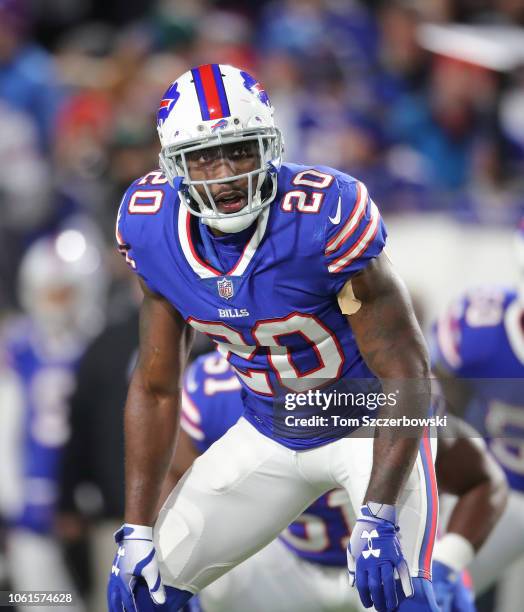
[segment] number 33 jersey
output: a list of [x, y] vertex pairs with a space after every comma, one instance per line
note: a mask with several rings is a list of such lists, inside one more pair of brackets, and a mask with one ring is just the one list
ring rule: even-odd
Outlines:
[[[236, 258], [221, 269], [205, 244], [200, 220], [190, 213], [179, 197], [180, 179], [171, 188], [161, 171], [152, 172], [133, 183], [124, 195], [118, 214], [116, 235], [119, 249], [129, 264], [152, 291], [161, 295], [174, 306], [191, 326], [210, 337], [234, 368], [243, 386], [244, 416], [262, 433], [291, 448], [309, 448], [344, 436], [350, 431], [346, 425], [310, 427], [299, 434], [282, 419], [275, 418], [275, 397], [305, 391], [342, 378], [373, 379], [359, 352], [351, 329], [337, 302], [337, 296], [347, 281], [381, 253], [385, 243], [386, 231], [378, 210], [362, 183], [345, 174], [329, 168], [284, 164], [278, 174], [278, 190], [274, 201], [261, 212]], [[365, 408], [350, 406], [346, 415], [358, 416]]]

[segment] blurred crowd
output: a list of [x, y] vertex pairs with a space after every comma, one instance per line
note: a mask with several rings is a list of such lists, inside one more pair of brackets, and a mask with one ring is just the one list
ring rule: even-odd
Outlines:
[[523, 167], [524, 163], [524, 10], [519, 0], [394, 0], [389, 2], [346, 0], [294, 0], [250, 3], [197, 0], [118, 1], [0, 0], [0, 196], [2, 207], [0, 237], [5, 250], [0, 265], [0, 309], [16, 307], [15, 277], [22, 252], [39, 236], [56, 230], [73, 218], [83, 215], [108, 244], [120, 195], [131, 180], [155, 167], [158, 148], [154, 116], [163, 90], [177, 76], [193, 65], [208, 62], [231, 63], [253, 71], [269, 92], [285, 137], [286, 159], [304, 163], [320, 163], [341, 168], [365, 181], [384, 212], [440, 210], [477, 222], [514, 224], [524, 209]]
[[[113, 529], [122, 513], [121, 416], [126, 377], [132, 366], [136, 344], [136, 289], [113, 245], [115, 215], [123, 192], [132, 180], [157, 167], [158, 144], [155, 116], [162, 93], [178, 75], [201, 63], [226, 63], [245, 68], [263, 83], [276, 110], [276, 120], [285, 137], [285, 160], [337, 167], [363, 180], [386, 216], [439, 211], [469, 223], [515, 226], [524, 209], [524, 4], [518, 0], [282, 0], [249, 2], [209, 0], [0, 0], [0, 319], [4, 324], [0, 367], [0, 431], [16, 422], [15, 399], [25, 402], [36, 423], [28, 434], [38, 459], [23, 478], [33, 497], [23, 512], [12, 508], [24, 496], [5, 485], [21, 464], [10, 464], [8, 442], [0, 443], [0, 515], [12, 517], [41, 536], [55, 529], [57, 501], [61, 495], [61, 534], [74, 545], [83, 527], [72, 515], [81, 506], [89, 516], [104, 515]], [[56, 474], [65, 444], [70, 437], [64, 492], [43, 488], [43, 465]], [[102, 491], [82, 497], [75, 485], [91, 478]], [[58, 411], [75, 388], [72, 417]], [[105, 528], [101, 546], [113, 546]], [[102, 332], [81, 363], [86, 347]], [[7, 370], [17, 372], [18, 381], [10, 380]], [[23, 551], [24, 541], [16, 543], [16, 551]]]

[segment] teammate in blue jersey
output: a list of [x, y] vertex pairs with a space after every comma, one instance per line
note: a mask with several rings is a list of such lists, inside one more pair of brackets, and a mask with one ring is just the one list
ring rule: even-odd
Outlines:
[[[360, 609], [353, 590], [347, 589], [346, 554], [348, 535], [355, 520], [345, 491], [336, 488], [318, 499], [271, 544], [202, 591], [200, 595], [203, 612], [242, 612], [247, 609], [253, 612], [305, 612], [353, 610]], [[457, 539], [464, 538], [468, 543], [468, 553], [480, 548], [503, 510], [507, 488], [502, 471], [471, 435], [471, 428], [454, 419], [439, 442], [436, 469], [439, 490], [459, 496], [458, 501], [450, 517], [447, 533], [442, 533], [435, 550], [433, 585], [441, 612], [472, 612], [474, 608], [471, 592], [464, 586], [464, 574], [455, 569], [460, 560], [455, 553]], [[192, 465], [195, 459], [226, 433], [242, 415], [243, 405], [240, 395], [241, 386], [230, 365], [219, 353], [214, 352], [197, 359], [186, 372], [182, 396], [181, 431], [169, 478], [165, 485], [165, 496]]]
[[[10, 321], [1, 337], [0, 396], [0, 512], [7, 526], [7, 556], [9, 576], [14, 590], [73, 590], [71, 578], [63, 560], [55, 534], [55, 523], [62, 452], [69, 435], [68, 416], [68, 399], [74, 388], [76, 366], [89, 338], [100, 329], [94, 323], [103, 287], [101, 270], [96, 267], [95, 247], [87, 243], [83, 234], [74, 230], [68, 230], [56, 237], [39, 239], [28, 251], [22, 260], [20, 276], [20, 298], [26, 314]], [[81, 605], [76, 603], [67, 610], [81, 610]]]
[[508, 576], [508, 568], [516, 560], [524, 561], [524, 539], [514, 535], [524, 530], [524, 331], [523, 323], [524, 309], [521, 296], [516, 290], [500, 287], [482, 287], [471, 290], [450, 305], [435, 325], [432, 346], [432, 357], [435, 370], [441, 381], [451, 410], [458, 411], [482, 433], [491, 452], [504, 470], [511, 489], [507, 508], [493, 533], [471, 567], [475, 591], [480, 594], [503, 575], [509, 584], [499, 590], [500, 603], [498, 610], [519, 609], [524, 595], [520, 569], [515, 569], [516, 583]]
[[[377, 208], [361, 182], [332, 168], [282, 164], [282, 140], [267, 93], [251, 75], [234, 67], [212, 64], [189, 70], [169, 86], [158, 108], [161, 169], [136, 180], [125, 193], [119, 211], [116, 231], [119, 248], [141, 280], [143, 291], [139, 360], [131, 381], [126, 408], [126, 522], [114, 537], [119, 545], [110, 578], [108, 596], [110, 610], [135, 610], [134, 594], [145, 607], [166, 602], [167, 609], [177, 610], [197, 592], [271, 541], [314, 500], [335, 487], [345, 488], [357, 518], [348, 547], [348, 563], [352, 579], [364, 604], [380, 610], [436, 610], [430, 583], [431, 558], [438, 513], [432, 442], [419, 428], [380, 428], [375, 434], [347, 437], [360, 424], [369, 396], [389, 398], [379, 409], [383, 417], [427, 417], [429, 406], [428, 362], [425, 345], [406, 292], [383, 251], [386, 232]], [[153, 528], [156, 506], [174, 443], [180, 397], [179, 385], [194, 329], [209, 335], [233, 366], [243, 386], [244, 416], [215, 444], [203, 454], [167, 501]], [[327, 399], [338, 407], [324, 420], [318, 403]], [[287, 402], [299, 402], [304, 422], [289, 415]], [[350, 389], [345, 399], [332, 388], [338, 384]]]

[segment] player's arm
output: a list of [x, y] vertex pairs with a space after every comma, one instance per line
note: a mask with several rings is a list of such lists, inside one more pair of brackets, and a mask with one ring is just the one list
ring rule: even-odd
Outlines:
[[[381, 408], [381, 417], [424, 417], [428, 415], [430, 397], [429, 372], [429, 362], [425, 343], [413, 310], [406, 288], [395, 272], [387, 256], [383, 253], [352, 278], [351, 283], [354, 297], [360, 304], [359, 309], [348, 317], [361, 353], [368, 366], [382, 382], [385, 389], [398, 390], [396, 404]], [[377, 428], [375, 435], [372, 472], [363, 502], [376, 502], [394, 505], [412, 468], [418, 452], [421, 429], [411, 428], [408, 434], [400, 428]]]
[[125, 519], [129, 524], [152, 525], [156, 515], [156, 510], [162, 486], [171, 460], [179, 415], [180, 397], [182, 378], [190, 346], [190, 332], [180, 314], [163, 298], [153, 293], [142, 283], [144, 297], [140, 312], [139, 335], [139, 355], [137, 364], [130, 383], [125, 410], [125, 440], [126, 488]]
[[166, 300], [150, 291], [143, 283], [144, 297], [140, 311], [139, 338], [139, 358], [130, 383], [125, 409], [125, 523], [115, 534], [118, 550], [113, 563], [108, 589], [109, 611], [134, 610], [133, 588], [138, 577], [143, 577], [147, 584], [151, 598], [158, 605], [164, 604], [166, 597], [158, 567], [153, 541], [152, 525], [155, 518], [162, 487], [172, 456], [179, 415], [181, 380], [190, 346], [191, 335], [182, 317]]
[[[380, 418], [420, 418], [428, 415], [430, 403], [429, 361], [423, 337], [414, 314], [406, 289], [394, 271], [386, 255], [382, 254], [371, 259], [365, 268], [352, 277], [351, 282], [339, 296], [342, 312], [346, 313], [362, 356], [370, 369], [381, 381], [384, 393], [394, 393], [397, 402], [381, 407]], [[413, 466], [419, 449], [422, 427], [377, 427], [374, 434], [373, 459], [370, 478], [361, 508], [351, 536], [348, 551], [348, 566], [350, 575], [366, 608], [374, 604], [377, 609], [397, 609], [398, 599], [395, 584], [395, 572], [399, 576], [405, 597], [411, 597], [414, 591], [407, 562], [403, 556], [397, 532], [396, 502]], [[368, 536], [376, 531], [380, 540], [380, 561], [365, 548]], [[344, 294], [349, 303], [344, 302]]]
[[472, 399], [473, 393], [471, 387], [466, 378], [460, 378], [440, 363], [436, 363], [432, 368], [433, 372], [438, 380], [444, 398], [447, 413], [459, 417], [463, 417], [467, 407]]
[[475, 430], [462, 421], [448, 415], [447, 427], [440, 432], [436, 465], [436, 474], [440, 491], [458, 496], [447, 526], [447, 531], [435, 544], [432, 567], [433, 579], [433, 588], [438, 606], [444, 612], [455, 610], [474, 610], [471, 593], [462, 580], [463, 572], [473, 559], [475, 554], [491, 532], [502, 513], [507, 502], [508, 488], [503, 471], [486, 450], [486, 446]]
[[[485, 444], [477, 432], [463, 421], [448, 415], [445, 433], [439, 437], [436, 465], [436, 474], [440, 491], [456, 495], [458, 499], [448, 523], [447, 534], [460, 536], [449, 539], [450, 545], [446, 544], [446, 535], [436, 544], [434, 558], [454, 567], [464, 557], [468, 557], [457, 570], [464, 568], [489, 535], [504, 510], [507, 501], [508, 487], [503, 471], [487, 451]], [[448, 548], [453, 546], [452, 542], [461, 549], [448, 554]]]

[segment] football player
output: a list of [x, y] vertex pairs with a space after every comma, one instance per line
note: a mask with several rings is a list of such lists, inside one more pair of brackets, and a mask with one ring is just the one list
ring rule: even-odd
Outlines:
[[[331, 168], [282, 163], [282, 137], [274, 122], [269, 96], [253, 76], [232, 66], [211, 64], [191, 69], [171, 84], [159, 105], [160, 169], [135, 180], [124, 195], [119, 210], [116, 235], [120, 250], [141, 280], [144, 296], [141, 310], [139, 359], [130, 384], [125, 417], [126, 445], [126, 522], [115, 536], [118, 547], [107, 590], [110, 610], [133, 610], [167, 602], [167, 609], [179, 610], [193, 595], [270, 542], [313, 501], [336, 486], [347, 490], [356, 518], [348, 549], [349, 570], [364, 604], [380, 610], [437, 610], [430, 582], [431, 561], [438, 511], [433, 459], [434, 443], [415, 419], [428, 415], [430, 398], [428, 354], [407, 293], [383, 250], [387, 234], [377, 207], [360, 181]], [[152, 531], [160, 491], [172, 455], [180, 396], [180, 381], [194, 329], [208, 335], [232, 364], [243, 385], [244, 416], [216, 443], [201, 456], [168, 499]], [[341, 383], [351, 390], [349, 397], [386, 395], [391, 400], [379, 410], [385, 418], [409, 416], [417, 426], [380, 428], [368, 435], [354, 435], [368, 409], [360, 400], [337, 403], [337, 418], [316, 419], [322, 411], [310, 397], [316, 393], [332, 402]], [[306, 393], [308, 399], [302, 413], [313, 417], [313, 423], [289, 423], [286, 400], [302, 402]]]
[[[202, 591], [200, 601], [205, 612], [241, 612], [248, 609], [254, 612], [309, 612], [359, 609], [354, 590], [347, 588], [346, 546], [354, 519], [348, 497], [342, 489], [334, 489], [317, 500], [271, 544]], [[447, 531], [436, 543], [433, 565], [433, 585], [441, 612], [471, 612], [474, 608], [472, 595], [464, 583], [464, 569], [489, 534], [503, 510], [506, 499], [507, 487], [504, 474], [466, 423], [454, 419], [438, 442], [436, 469], [439, 491], [458, 495], [458, 501], [450, 517]], [[216, 351], [197, 359], [186, 372], [182, 397], [181, 430], [171, 470], [165, 485], [166, 496], [200, 454], [223, 435], [241, 417], [243, 410], [239, 381], [228, 362]], [[460, 544], [465, 542], [466, 556], [460, 554]]]
[[[522, 297], [516, 289], [492, 286], [472, 289], [450, 305], [435, 325], [432, 346], [432, 356], [435, 370], [441, 381], [450, 409], [461, 414], [482, 433], [492, 454], [504, 470], [511, 490], [506, 510], [493, 533], [471, 566], [471, 573], [476, 593], [483, 593], [501, 577], [507, 575], [509, 566], [515, 561], [524, 557], [524, 538], [514, 536], [524, 530], [524, 338]], [[498, 610], [520, 609], [524, 595], [521, 576], [511, 586], [500, 589]], [[521, 230], [519, 236], [519, 254], [524, 252], [522, 245], [524, 238]]]
[[[104, 289], [103, 272], [100, 266], [101, 257], [95, 246], [79, 231], [69, 228], [55, 237], [41, 238], [31, 246], [23, 258], [19, 278], [20, 300], [26, 313], [18, 319], [9, 321], [2, 339], [0, 434], [0, 511], [8, 526], [7, 553], [9, 576], [14, 590], [73, 590], [71, 580], [63, 561], [54, 531], [62, 450], [68, 437], [68, 399], [75, 385], [75, 368], [88, 340], [98, 330], [100, 309]], [[67, 609], [78, 610], [81, 605], [75, 604]]]

